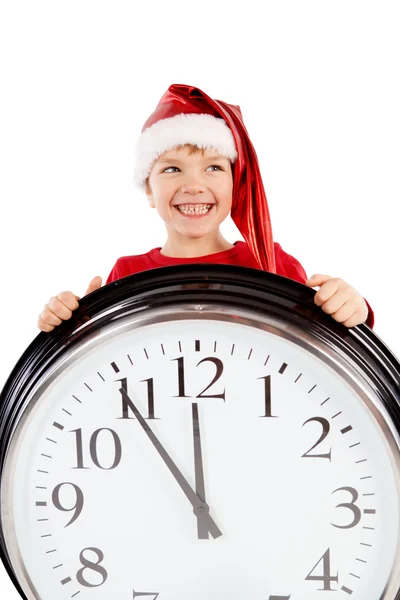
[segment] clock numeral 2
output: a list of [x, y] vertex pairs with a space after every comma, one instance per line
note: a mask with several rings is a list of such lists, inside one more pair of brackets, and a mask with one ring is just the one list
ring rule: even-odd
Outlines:
[[315, 458], [326, 458], [331, 460], [331, 448], [328, 453], [322, 454], [310, 454], [311, 451], [317, 446], [324, 441], [328, 434], [330, 430], [330, 425], [326, 418], [318, 417], [314, 417], [309, 419], [303, 423], [303, 426], [308, 423], [314, 421], [318, 423], [322, 426], [322, 434], [318, 440], [306, 453], [302, 455], [302, 457]]
[[[91, 436], [89, 445], [90, 451], [90, 455], [94, 464], [99, 468], [105, 470], [110, 470], [115, 468], [120, 464], [122, 453], [122, 448], [120, 439], [116, 432], [111, 429], [105, 428], [99, 428]], [[111, 433], [114, 444], [114, 459], [112, 465], [108, 467], [101, 465], [98, 458], [97, 444], [99, 435], [102, 431], [107, 431]], [[83, 448], [82, 429], [80, 428], [69, 432], [77, 434], [76, 435], [77, 466], [72, 468], [81, 469], [87, 469], [91, 467], [84, 467]]]

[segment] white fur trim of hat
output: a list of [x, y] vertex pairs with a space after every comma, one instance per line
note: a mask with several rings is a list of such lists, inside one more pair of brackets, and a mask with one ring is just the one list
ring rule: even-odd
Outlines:
[[151, 171], [153, 164], [164, 152], [185, 144], [191, 144], [206, 149], [214, 149], [220, 154], [230, 159], [233, 164], [237, 157], [237, 151], [232, 131], [223, 119], [208, 114], [182, 113], [172, 117], [160, 120], [149, 127], [142, 133], [137, 142], [135, 150], [134, 186], [144, 190], [145, 182]]

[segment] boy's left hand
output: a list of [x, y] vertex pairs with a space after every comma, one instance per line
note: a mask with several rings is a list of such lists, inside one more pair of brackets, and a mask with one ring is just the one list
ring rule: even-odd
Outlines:
[[330, 315], [337, 321], [350, 328], [366, 321], [368, 316], [368, 307], [363, 297], [352, 287], [342, 279], [320, 274], [315, 274], [304, 283], [309, 287], [320, 286], [320, 288], [314, 296], [314, 302], [321, 307], [324, 312]]

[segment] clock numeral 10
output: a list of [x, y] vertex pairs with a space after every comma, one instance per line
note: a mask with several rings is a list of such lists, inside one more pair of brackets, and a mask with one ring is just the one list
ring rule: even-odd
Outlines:
[[[99, 428], [91, 436], [89, 445], [90, 455], [93, 462], [98, 468], [105, 470], [110, 470], [115, 468], [120, 464], [122, 453], [122, 448], [120, 438], [114, 430], [106, 428]], [[108, 431], [112, 436], [114, 444], [114, 459], [112, 465], [108, 467], [100, 464], [98, 456], [98, 451], [97, 447], [99, 434], [104, 431]], [[70, 433], [75, 433], [76, 437], [77, 463], [76, 469], [87, 469], [91, 467], [84, 467], [83, 437], [81, 428], [70, 431]]]

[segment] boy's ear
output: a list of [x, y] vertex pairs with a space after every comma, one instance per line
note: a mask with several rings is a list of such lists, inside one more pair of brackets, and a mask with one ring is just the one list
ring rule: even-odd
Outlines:
[[147, 179], [145, 183], [145, 190], [146, 196], [148, 200], [150, 207], [155, 208], [155, 205], [151, 191], [151, 189]]
[[147, 199], [149, 203], [150, 207], [155, 208], [155, 205], [152, 194], [150, 192], [146, 192]]

